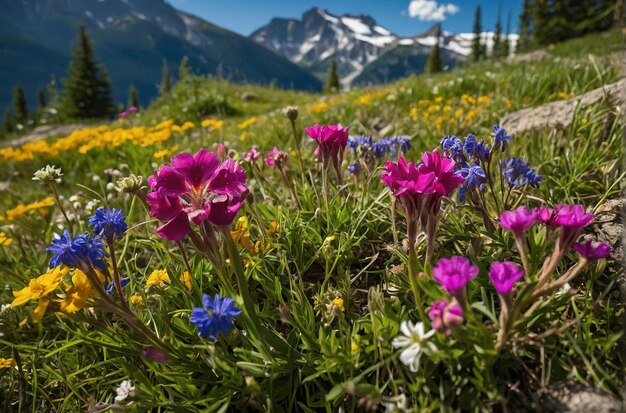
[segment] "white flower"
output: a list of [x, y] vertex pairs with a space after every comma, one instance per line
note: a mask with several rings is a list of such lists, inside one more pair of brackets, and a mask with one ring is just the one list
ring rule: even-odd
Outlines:
[[115, 397], [115, 401], [118, 402], [125, 400], [128, 396], [132, 396], [134, 394], [135, 388], [130, 380], [124, 380], [116, 390], [117, 396]]
[[424, 322], [419, 322], [414, 324], [410, 321], [403, 321], [401, 324], [401, 331], [404, 336], [399, 336], [394, 339], [392, 343], [392, 347], [397, 348], [404, 348], [399, 359], [413, 372], [418, 372], [420, 359], [423, 352], [427, 353], [436, 349], [433, 343], [426, 340], [435, 334], [435, 330], [431, 330], [425, 333]]
[[34, 173], [33, 180], [37, 180], [45, 182], [53, 182], [60, 183], [63, 175], [60, 168], [55, 168], [57, 167], [51, 165], [47, 165], [47, 166], [39, 170]]

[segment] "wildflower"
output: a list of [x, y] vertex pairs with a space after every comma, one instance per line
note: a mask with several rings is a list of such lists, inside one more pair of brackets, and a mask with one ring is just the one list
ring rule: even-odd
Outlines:
[[68, 273], [69, 269], [66, 267], [59, 266], [51, 269], [37, 278], [31, 279], [28, 286], [18, 291], [12, 291], [15, 298], [11, 304], [12, 307], [20, 306], [31, 300], [38, 300], [44, 298], [49, 294], [54, 291], [62, 280], [64, 276]]
[[169, 357], [168, 357], [167, 353], [166, 353], [158, 348], [154, 347], [148, 347], [142, 351], [142, 354], [146, 359], [160, 363], [164, 363], [168, 361]]
[[137, 293], [134, 294], [130, 296], [130, 300], [131, 304], [135, 305], [139, 305], [143, 303], [143, 297]]
[[517, 237], [522, 236], [524, 232], [532, 226], [536, 220], [535, 213], [529, 210], [524, 206], [520, 206], [514, 211], [504, 211], [500, 217], [500, 223], [503, 228], [512, 231]]
[[545, 207], [534, 208], [533, 212], [535, 216], [536, 221], [542, 224], [551, 226], [554, 225], [553, 220], [555, 216], [554, 212], [551, 208]]
[[117, 394], [115, 397], [115, 402], [118, 403], [124, 400], [128, 397], [133, 396], [135, 391], [135, 387], [130, 380], [124, 380], [116, 389]]
[[138, 108], [134, 106], [130, 106], [127, 110], [128, 115], [129, 114], [133, 114], [138, 112], [139, 110]]
[[117, 180], [117, 188], [119, 192], [129, 193], [133, 193], [141, 189], [143, 181], [143, 176], [137, 176], [132, 174], [126, 177], [123, 177]]
[[422, 353], [428, 353], [436, 350], [435, 345], [427, 340], [434, 335], [435, 330], [425, 331], [425, 326], [423, 322], [419, 322], [414, 324], [410, 321], [403, 321], [400, 328], [403, 335], [395, 338], [392, 342], [392, 347], [403, 349], [400, 355], [400, 359], [403, 364], [409, 367], [411, 372], [417, 372], [419, 368], [420, 360]]
[[121, 210], [112, 209], [98, 208], [93, 216], [89, 218], [89, 226], [94, 227], [93, 230], [96, 235], [104, 236], [108, 241], [109, 245], [113, 243], [114, 239], [121, 237], [127, 229], [127, 225]]
[[0, 369], [8, 368], [12, 368], [16, 366], [16, 363], [14, 359], [12, 358], [0, 358]]
[[506, 134], [506, 130], [498, 125], [497, 124], [493, 126], [494, 143], [493, 148], [494, 151], [501, 148], [503, 152], [506, 148], [506, 145], [511, 138], [511, 136]]
[[604, 242], [599, 242], [589, 241], [585, 243], [573, 242], [572, 248], [577, 252], [585, 259], [589, 261], [595, 261], [601, 258], [604, 258], [609, 256], [611, 252], [611, 248], [608, 244]]
[[452, 135], [453, 136], [446, 136], [440, 140], [440, 145], [441, 145], [445, 155], [451, 158], [458, 160], [459, 155], [463, 156], [462, 155], [463, 148], [463, 144], [461, 140], [456, 136]]
[[0, 232], [0, 247], [8, 247], [12, 244], [13, 240], [5, 233], [4, 232]]
[[188, 271], [184, 271], [182, 275], [180, 276], [179, 280], [183, 286], [189, 290], [192, 290], [192, 284], [191, 277]]
[[336, 308], [339, 311], [343, 313], [345, 310], [344, 302], [343, 298], [339, 297], [338, 297], [334, 299], [333, 300], [330, 304], [330, 306], [329, 310], [331, 311]]
[[298, 116], [298, 107], [296, 106], [289, 106], [283, 109], [283, 113], [290, 121], [294, 121], [297, 120]]
[[61, 169], [51, 165], [47, 165], [47, 166], [35, 172], [32, 179], [44, 182], [52, 183], [54, 182], [61, 183], [61, 177], [64, 175], [61, 173]]
[[250, 235], [248, 227], [248, 221], [247, 217], [243, 216], [238, 219], [234, 231], [231, 231], [231, 235], [236, 245], [244, 249], [249, 252], [253, 252], [253, 246], [250, 240]]
[[395, 158], [398, 152], [398, 148], [402, 153], [404, 153], [411, 148], [410, 142], [408, 136], [393, 136], [395, 137], [385, 138], [380, 140], [373, 143], [372, 147], [377, 158], [383, 157], [386, 153], [390, 153], [392, 157]]
[[68, 313], [74, 313], [85, 307], [87, 301], [91, 298], [96, 297], [98, 293], [84, 273], [78, 269], [76, 269], [73, 274], [71, 287], [66, 290], [66, 298], [61, 302], [60, 307], [61, 311]]
[[340, 124], [334, 125], [321, 125], [316, 124], [312, 126], [305, 128], [305, 131], [310, 137], [318, 142], [318, 148], [316, 152], [320, 154], [324, 167], [324, 171], [331, 163], [336, 171], [338, 179], [341, 181], [341, 172], [339, 167], [343, 159], [343, 153], [348, 141], [349, 126], [344, 127]]
[[433, 268], [433, 279], [442, 286], [444, 290], [457, 299], [460, 303], [464, 303], [465, 297], [465, 285], [478, 274], [478, 267], [471, 264], [467, 258], [459, 256], [454, 256], [450, 258], [441, 258]]
[[89, 238], [87, 231], [73, 238], [72, 239], [68, 230], [64, 230], [63, 234], [59, 237], [55, 238], [47, 250], [53, 252], [54, 254], [50, 261], [50, 267], [56, 267], [62, 264], [72, 268], [78, 268], [87, 273], [92, 267], [103, 271], [106, 267], [105, 258], [108, 254], [104, 251], [104, 245], [99, 237]]
[[432, 303], [428, 315], [432, 322], [432, 326], [435, 330], [450, 336], [451, 332], [450, 327], [461, 325], [463, 322], [463, 312], [461, 306], [454, 301], [450, 303], [445, 300], [440, 300]]
[[543, 176], [537, 175], [534, 170], [528, 167], [521, 156], [519, 159], [513, 157], [501, 163], [501, 167], [502, 173], [508, 184], [513, 187], [520, 187], [527, 184], [534, 188], [538, 188]]
[[254, 148], [253, 148], [248, 152], [243, 152], [242, 155], [243, 159], [247, 161], [253, 163], [260, 159], [261, 155], [261, 153]]
[[241, 309], [237, 307], [232, 299], [228, 297], [221, 297], [217, 293], [212, 300], [208, 294], [203, 294], [203, 307], [198, 307], [193, 309], [192, 314], [190, 318], [190, 322], [196, 325], [202, 337], [215, 341], [218, 333], [225, 335], [229, 333], [233, 326], [232, 318], [241, 314]]
[[248, 193], [248, 189], [245, 184], [246, 174], [242, 167], [230, 159], [220, 163], [216, 155], [201, 148], [195, 155], [184, 152], [172, 157], [172, 166], [163, 165], [148, 181], [152, 192], [148, 194], [147, 200], [151, 207], [150, 214], [166, 224], [157, 229], [157, 233], [163, 238], [174, 241], [180, 241], [187, 235], [191, 228], [189, 221], [197, 225], [205, 221], [215, 225], [229, 225], [242, 205]]
[[465, 141], [463, 145], [463, 149], [467, 154], [469, 156], [481, 161], [487, 161], [489, 157], [489, 148], [485, 145], [483, 141], [478, 142], [476, 138], [473, 134], [471, 134], [465, 137]]
[[490, 266], [489, 278], [497, 292], [502, 295], [506, 295], [510, 293], [516, 281], [523, 277], [525, 275], [524, 270], [518, 267], [515, 263], [508, 261], [502, 262], [493, 262]]
[[279, 224], [277, 221], [271, 221], [267, 232], [268, 236], [272, 236], [278, 233], [280, 225]]
[[576, 204], [578, 205], [556, 205], [553, 212], [554, 216], [552, 222], [554, 227], [561, 227], [561, 234], [559, 239], [560, 245], [560, 249], [563, 251], [567, 251], [576, 237], [579, 231], [586, 226], [593, 220], [594, 216], [593, 214], [586, 214], [584, 206]]
[[270, 166], [282, 167], [286, 160], [289, 155], [285, 152], [279, 151], [275, 146], [272, 151], [265, 152], [269, 157], [265, 159], [265, 163]]
[[168, 273], [166, 269], [162, 269], [160, 270], [155, 270], [151, 273], [146, 282], [146, 287], [150, 287], [150, 286], [154, 285], [158, 287], [163, 287], [166, 282], [169, 283], [170, 281]]
[[[115, 285], [113, 281], [107, 286], [107, 287], [105, 291], [108, 295], [112, 294], [115, 288]], [[129, 284], [130, 282], [130, 278], [128, 277], [124, 278], [121, 278], [120, 280], [120, 284], [122, 288]]]
[[464, 177], [463, 187], [459, 189], [459, 199], [461, 200], [461, 204], [465, 202], [465, 193], [468, 191], [473, 191], [480, 190], [484, 189], [487, 178], [486, 174], [480, 165], [475, 163], [468, 166], [460, 169], [458, 172]]

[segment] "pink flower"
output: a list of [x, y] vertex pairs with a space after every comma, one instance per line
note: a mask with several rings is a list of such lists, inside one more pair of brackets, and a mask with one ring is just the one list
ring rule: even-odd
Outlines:
[[460, 305], [454, 301], [449, 303], [445, 300], [440, 300], [432, 303], [428, 315], [432, 322], [432, 328], [447, 335], [451, 335], [451, 331], [450, 327], [462, 325], [463, 321], [463, 311]]
[[460, 256], [454, 256], [450, 258], [441, 258], [433, 269], [433, 279], [442, 286], [444, 290], [454, 297], [460, 302], [463, 302], [465, 295], [465, 287], [469, 280], [475, 278], [479, 271], [477, 266], [471, 264], [467, 258]]
[[175, 155], [171, 160], [171, 166], [163, 165], [156, 171], [155, 175], [148, 178], [148, 182], [152, 191], [147, 196], [147, 202], [151, 207], [150, 214], [165, 224], [156, 231], [162, 237], [169, 240], [180, 241], [190, 232], [190, 221], [197, 225], [205, 221], [215, 225], [230, 225], [242, 205], [248, 193], [245, 170], [230, 158], [220, 164], [215, 153], [208, 152], [202, 148], [194, 155], [185, 152]]
[[601, 258], [609, 257], [611, 250], [609, 245], [604, 242], [599, 242], [589, 241], [585, 243], [573, 242], [572, 248], [581, 255], [581, 256], [589, 261], [595, 261]]
[[255, 162], [261, 158], [261, 153], [254, 148], [253, 148], [248, 152], [244, 152], [243, 151], [242, 156], [246, 161], [251, 162]]
[[500, 217], [500, 223], [502, 228], [510, 230], [517, 236], [520, 236], [535, 223], [535, 213], [529, 210], [524, 206], [520, 206], [514, 211], [504, 211]]
[[117, 118], [123, 119], [127, 117], [128, 117], [129, 113], [126, 111], [124, 111], [122, 112], [117, 115], [119, 117]]
[[533, 211], [534, 212], [536, 221], [544, 225], [552, 226], [555, 215], [554, 211], [550, 208], [544, 206], [544, 207], [535, 208]]
[[503, 262], [493, 262], [490, 267], [489, 277], [493, 285], [499, 294], [505, 295], [511, 292], [512, 288], [516, 281], [524, 276], [524, 270], [520, 268], [514, 263], [509, 261]]
[[577, 232], [581, 229], [589, 224], [593, 219], [595, 215], [585, 213], [585, 208], [581, 205], [557, 205], [554, 210], [555, 214], [554, 219], [554, 224], [563, 228], [571, 232]]
[[269, 157], [265, 159], [265, 163], [270, 166], [282, 167], [288, 156], [286, 152], [279, 151], [275, 146], [272, 151], [265, 152]]
[[420, 174], [425, 174], [434, 173], [435, 179], [433, 183], [435, 191], [441, 196], [449, 196], [453, 190], [461, 186], [464, 181], [464, 177], [454, 172], [455, 162], [453, 159], [446, 158], [441, 156], [438, 151], [434, 151], [430, 152], [425, 152], [422, 156], [422, 164], [417, 167]]
[[321, 156], [324, 167], [332, 163], [337, 173], [337, 177], [341, 182], [341, 174], [340, 165], [343, 159], [343, 152], [348, 142], [349, 126], [344, 127], [340, 124], [334, 125], [322, 125], [316, 124], [305, 129], [305, 131], [310, 137], [318, 142], [318, 147], [315, 154]]
[[127, 113], [130, 114], [136, 113], [138, 112], [138, 108], [134, 106], [130, 106], [127, 110]]

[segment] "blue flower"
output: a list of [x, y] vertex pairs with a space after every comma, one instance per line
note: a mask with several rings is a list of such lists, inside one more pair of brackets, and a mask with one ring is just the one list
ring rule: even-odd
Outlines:
[[126, 222], [121, 210], [112, 209], [98, 208], [93, 216], [89, 218], [89, 226], [93, 228], [94, 233], [105, 237], [110, 241], [123, 235], [127, 228]]
[[501, 148], [502, 150], [506, 149], [507, 142], [511, 139], [511, 135], [506, 135], [506, 130], [497, 124], [493, 126], [494, 140], [494, 150], [497, 148]]
[[[113, 280], [107, 287], [105, 291], [106, 293], [110, 295], [114, 290], [115, 286]], [[122, 288], [126, 286], [130, 281], [130, 277], [125, 277], [127, 278], [121, 278], [120, 280], [120, 284]]]
[[347, 169], [351, 174], [358, 175], [360, 172], [362, 168], [362, 166], [361, 164], [358, 160], [348, 166]]
[[385, 139], [389, 142], [390, 146], [391, 155], [395, 158], [399, 149], [402, 153], [406, 153], [410, 148], [411, 150], [410, 137], [403, 135], [399, 135], [401, 136], [396, 136]]
[[106, 266], [105, 258], [107, 255], [102, 241], [99, 237], [89, 238], [89, 234], [85, 232], [72, 238], [68, 230], [64, 230], [63, 234], [60, 237], [53, 239], [52, 243], [46, 250], [55, 253], [50, 261], [50, 267], [53, 268], [63, 264], [71, 268], [78, 268], [83, 271], [87, 271], [91, 268], [96, 268], [101, 270], [105, 270]]
[[234, 300], [228, 297], [221, 297], [217, 293], [212, 300], [208, 294], [203, 294], [203, 307], [197, 307], [193, 309], [189, 321], [196, 325], [202, 337], [215, 341], [218, 333], [225, 335], [229, 333], [233, 326], [232, 318], [241, 314], [241, 309], [235, 305]]
[[372, 136], [366, 136], [360, 135], [356, 136], [350, 136], [348, 139], [348, 145], [353, 153], [360, 146], [364, 146], [368, 148], [371, 148], [373, 143], [372, 140]]
[[535, 173], [535, 171], [527, 166], [522, 157], [518, 158], [514, 157], [500, 163], [502, 172], [502, 173], [509, 185], [515, 187], [519, 187], [527, 184], [534, 188], [540, 187], [539, 186], [542, 176]]
[[475, 163], [467, 167], [460, 169], [459, 173], [465, 178], [464, 185], [466, 187], [470, 190], [479, 189], [483, 189], [484, 185], [487, 181], [486, 175], [482, 167]]
[[451, 157], [456, 157], [456, 155], [463, 151], [463, 144], [461, 140], [456, 136], [452, 135], [453, 136], [446, 136], [441, 139], [440, 143], [444, 151], [450, 153]]

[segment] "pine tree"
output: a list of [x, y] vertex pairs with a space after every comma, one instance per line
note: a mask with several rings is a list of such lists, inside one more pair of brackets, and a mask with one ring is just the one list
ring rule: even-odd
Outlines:
[[504, 58], [508, 58], [510, 54], [511, 50], [510, 30], [511, 28], [511, 10], [509, 10], [508, 16], [507, 20], [506, 33], [503, 43], [502, 50], [502, 55]]
[[57, 81], [55, 75], [52, 75], [47, 87], [48, 99], [48, 105], [54, 105], [58, 103], [60, 98], [59, 93], [57, 87]]
[[477, 6], [475, 14], [475, 17], [473, 29], [474, 37], [472, 43], [471, 51], [471, 55], [472, 61], [476, 62], [482, 59], [483, 53], [483, 46], [481, 42], [482, 25], [481, 22], [481, 7]]
[[42, 112], [45, 108], [47, 105], [47, 101], [45, 89], [43, 87], [38, 89], [37, 98], [38, 104], [37, 108], [38, 112]]
[[171, 89], [171, 78], [169, 68], [167, 61], [168, 60], [163, 59], [162, 74], [162, 78], [160, 86], [160, 92], [163, 96], [164, 95], [169, 93]]
[[7, 109], [5, 109], [3, 116], [2, 131], [4, 135], [7, 135], [15, 131], [15, 122], [12, 113]]
[[28, 115], [28, 111], [26, 99], [24, 90], [21, 85], [17, 85], [13, 91], [13, 111], [15, 115], [15, 121], [19, 124], [25, 125], [27, 121]]
[[127, 107], [132, 107], [139, 108], [140, 106], [140, 101], [139, 97], [138, 92], [133, 83], [129, 86]]
[[532, 16], [532, 0], [524, 0], [522, 7], [522, 11], [520, 15], [520, 34], [517, 45], [517, 53], [529, 50], [530, 45]]
[[189, 78], [191, 74], [191, 70], [189, 66], [189, 60], [187, 56], [184, 56], [181, 60], [179, 67], [178, 73], [179, 81], [184, 81], [184, 80]]
[[63, 109], [66, 116], [70, 118], [100, 118], [110, 116], [114, 110], [110, 82], [104, 69], [100, 67], [94, 55], [91, 41], [88, 36], [85, 27], [81, 25], [79, 29], [78, 43], [74, 50], [74, 56], [69, 66], [69, 77], [65, 83], [65, 94], [63, 102]]
[[533, 15], [533, 21], [532, 42], [534, 46], [542, 46], [548, 44], [550, 41], [550, 26], [549, 28], [550, 12], [549, 5], [547, 0], [535, 0], [534, 3], [532, 17]]
[[441, 59], [440, 42], [440, 29], [437, 32], [435, 45], [432, 47], [427, 63], [426, 69], [427, 73], [440, 73], [443, 69], [443, 64]]
[[502, 57], [503, 53], [502, 46], [503, 48], [502, 39], [502, 33], [501, 12], [499, 8], [496, 22], [493, 42], [492, 55], [493, 58], [498, 59]]
[[548, 40], [551, 42], [556, 42], [564, 40], [570, 37], [570, 30], [568, 22], [565, 15], [566, 9], [565, 0], [553, 0], [553, 6], [550, 13], [549, 32]]
[[334, 93], [340, 90], [339, 78], [338, 77], [336, 60], [333, 59], [330, 64], [326, 83], [324, 89], [325, 93]]

